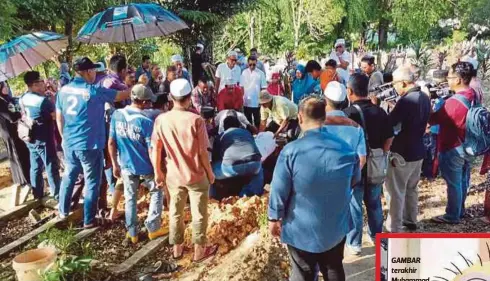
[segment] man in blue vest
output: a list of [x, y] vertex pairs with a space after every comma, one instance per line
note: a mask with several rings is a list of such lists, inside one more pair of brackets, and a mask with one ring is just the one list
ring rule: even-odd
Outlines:
[[40, 73], [36, 71], [29, 71], [24, 75], [24, 80], [29, 90], [20, 98], [21, 106], [26, 117], [34, 121], [32, 129], [31, 142], [25, 142], [30, 152], [30, 178], [33, 189], [33, 194], [36, 199], [41, 199], [44, 195], [43, 169], [45, 167], [50, 187], [50, 194], [54, 199], [58, 200], [60, 184], [59, 166], [58, 159], [56, 152], [54, 137], [54, 122], [55, 116], [53, 103], [44, 94], [46, 89], [44, 80], [40, 79]]
[[69, 212], [73, 188], [78, 175], [83, 172], [85, 179], [86, 191], [84, 205], [84, 226], [88, 228], [96, 226], [95, 217], [103, 164], [106, 133], [104, 118], [104, 106], [106, 102], [122, 101], [129, 97], [130, 90], [120, 91], [105, 88], [95, 84], [96, 74], [95, 70], [98, 65], [93, 63], [89, 58], [85, 57], [75, 60], [74, 67], [76, 75], [72, 82], [61, 88], [57, 96], [56, 111], [56, 118], [58, 127], [63, 139], [63, 146], [65, 157], [65, 174], [62, 181], [60, 192], [60, 204], [59, 209], [61, 218], [66, 217]]

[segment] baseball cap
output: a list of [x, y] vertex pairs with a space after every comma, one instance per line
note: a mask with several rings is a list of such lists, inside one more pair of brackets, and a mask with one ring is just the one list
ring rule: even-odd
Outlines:
[[145, 101], [150, 100], [153, 102], [157, 101], [156, 100], [156, 97], [150, 89], [150, 88], [147, 87], [141, 84], [136, 84], [131, 90], [131, 99], [133, 100], [137, 99], [138, 100]]
[[177, 54], [175, 56], [174, 54], [171, 58], [171, 60], [174, 64], [174, 62], [182, 62], [183, 60], [181, 55]]
[[188, 81], [182, 77], [171, 82], [170, 87], [170, 94], [174, 97], [183, 97], [189, 95], [192, 90], [190, 85]]
[[81, 58], [80, 58], [75, 61], [73, 66], [75, 71], [83, 71], [91, 69], [95, 69], [99, 67], [99, 65], [98, 64], [94, 64], [88, 57], [83, 57]]
[[335, 44], [335, 48], [340, 45], [344, 45], [345, 47], [345, 39], [337, 39]]
[[336, 102], [344, 102], [347, 96], [347, 92], [345, 86], [336, 81], [332, 81], [327, 84], [327, 85], [324, 91], [324, 95], [330, 100]]
[[259, 97], [259, 102], [260, 104], [264, 104], [269, 102], [272, 101], [273, 97], [267, 90], [264, 90], [260, 92]]
[[106, 70], [105, 63], [100, 61], [96, 63], [99, 66], [94, 70], [97, 72], [105, 72]]

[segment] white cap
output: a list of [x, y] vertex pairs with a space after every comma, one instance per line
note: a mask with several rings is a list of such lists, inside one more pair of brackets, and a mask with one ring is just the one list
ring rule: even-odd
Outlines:
[[227, 57], [229, 57], [234, 56], [238, 58], [238, 55], [236, 51], [230, 51], [229, 53], [228, 51]]
[[225, 86], [234, 85], [236, 85], [236, 82], [233, 78], [229, 77], [230, 78], [226, 78], [225, 81]]
[[199, 42], [196, 46], [197, 48], [204, 49], [204, 45], [200, 43]]
[[477, 69], [479, 64], [477, 60], [474, 58], [467, 55], [462, 58], [461, 59], [462, 62], [467, 62], [473, 65], [473, 68], [476, 70]]
[[175, 97], [183, 97], [191, 93], [192, 90], [190, 85], [188, 81], [182, 77], [171, 82], [170, 87], [170, 94]]
[[344, 45], [345, 47], [345, 39], [337, 39], [335, 44], [335, 48], [340, 45]]
[[105, 64], [105, 63], [101, 61], [99, 62], [98, 62], [95, 64], [99, 66], [94, 70], [97, 72], [104, 72], [106, 71]]
[[241, 53], [241, 50], [239, 48], [235, 48], [234, 51], [238, 53]]
[[324, 91], [324, 95], [330, 100], [336, 102], [342, 102], [346, 100], [347, 94], [346, 87], [342, 84], [336, 81], [332, 81], [327, 84], [327, 85]]
[[183, 60], [181, 55], [177, 54], [175, 56], [174, 54], [171, 58], [172, 63], [178, 62], [182, 62]]

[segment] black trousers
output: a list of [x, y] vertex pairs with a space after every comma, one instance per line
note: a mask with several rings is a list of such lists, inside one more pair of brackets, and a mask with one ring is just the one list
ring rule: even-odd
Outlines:
[[259, 128], [260, 124], [260, 107], [256, 108], [250, 107], [244, 107], [244, 114], [249, 122], [257, 128]]
[[344, 247], [346, 239], [345, 238], [333, 248], [323, 253], [312, 253], [300, 250], [289, 245], [288, 244], [288, 249], [290, 257], [291, 267], [291, 274], [290, 281], [315, 281], [317, 273], [317, 267], [322, 272], [324, 281], [345, 281], [345, 274], [343, 266], [343, 259]]

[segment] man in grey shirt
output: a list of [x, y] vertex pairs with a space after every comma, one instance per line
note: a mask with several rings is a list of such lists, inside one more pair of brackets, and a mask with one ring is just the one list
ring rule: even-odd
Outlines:
[[368, 88], [369, 94], [371, 94], [377, 86], [384, 84], [383, 78], [383, 74], [379, 71], [377, 69], [375, 63], [375, 57], [370, 55], [365, 55], [361, 60], [361, 71], [370, 77]]

